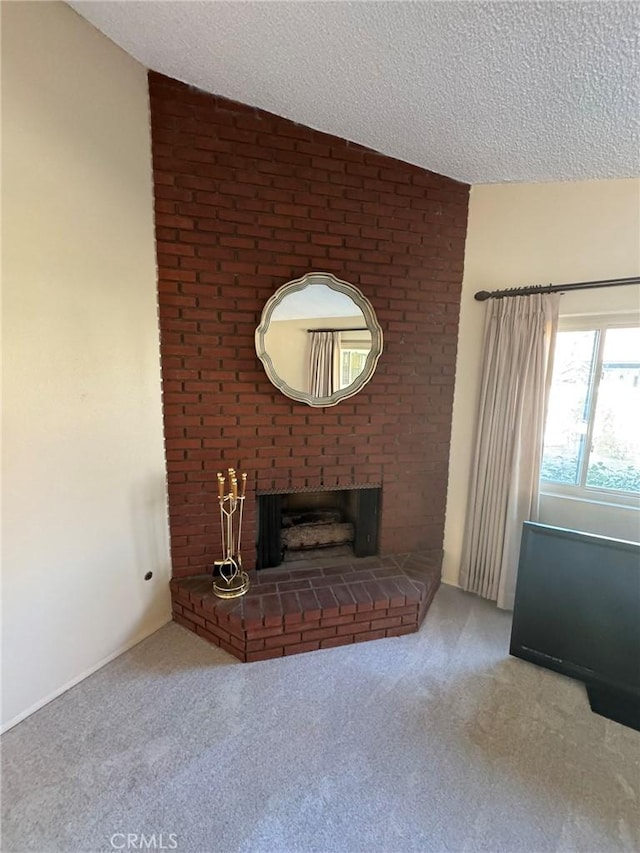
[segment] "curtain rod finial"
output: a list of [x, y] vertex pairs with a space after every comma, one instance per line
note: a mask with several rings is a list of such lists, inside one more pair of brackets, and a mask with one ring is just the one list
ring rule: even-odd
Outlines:
[[474, 299], [478, 301], [485, 301], [490, 298], [491, 294], [487, 291], [479, 291], [474, 294]]

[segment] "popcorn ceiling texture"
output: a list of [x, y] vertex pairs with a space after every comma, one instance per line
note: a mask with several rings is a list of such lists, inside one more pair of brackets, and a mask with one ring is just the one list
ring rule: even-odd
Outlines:
[[490, 3], [411, 2], [376, 3], [343, 1], [335, 3], [173, 2], [71, 2], [71, 6], [147, 67], [204, 89], [262, 109], [467, 183], [568, 180], [633, 176], [638, 174], [640, 142], [640, 53], [637, 49], [640, 4], [611, 2], [593, 3], [510, 2]]

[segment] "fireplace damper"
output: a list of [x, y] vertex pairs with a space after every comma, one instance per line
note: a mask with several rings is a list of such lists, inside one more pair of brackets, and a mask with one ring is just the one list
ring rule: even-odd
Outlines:
[[303, 550], [348, 544], [352, 547], [355, 557], [373, 556], [379, 553], [380, 487], [365, 486], [314, 491], [280, 492], [258, 495], [258, 523], [257, 568], [262, 569], [280, 565], [287, 550]]

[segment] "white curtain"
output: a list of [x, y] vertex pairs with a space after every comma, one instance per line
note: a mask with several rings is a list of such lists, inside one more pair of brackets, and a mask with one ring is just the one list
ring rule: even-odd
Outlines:
[[309, 388], [310, 394], [316, 397], [328, 397], [340, 386], [336, 383], [337, 361], [339, 350], [340, 332], [333, 332], [315, 331], [310, 333], [309, 376]]
[[535, 294], [491, 300], [487, 305], [481, 390], [476, 430], [476, 441], [467, 511], [462, 561], [459, 581], [463, 588], [495, 601], [502, 608], [513, 608], [522, 525], [525, 520], [536, 520], [538, 512], [539, 481], [545, 419], [559, 306], [560, 294]]

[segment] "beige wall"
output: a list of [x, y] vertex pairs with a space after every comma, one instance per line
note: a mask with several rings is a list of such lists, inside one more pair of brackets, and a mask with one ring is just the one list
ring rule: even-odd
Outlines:
[[[146, 70], [61, 3], [2, 3], [3, 239], [4, 366], [3, 431], [3, 724], [9, 725], [169, 620], [169, 567], [161, 413]], [[142, 579], [147, 570], [154, 573], [152, 581]]]
[[[562, 183], [489, 185], [475, 186], [471, 190], [458, 349], [445, 535], [443, 580], [456, 584], [462, 548], [462, 536], [473, 441], [472, 437], [478, 396], [484, 313], [484, 305], [472, 298], [476, 291], [543, 283], [559, 283], [633, 276], [640, 274], [640, 179]], [[561, 298], [561, 314], [591, 314], [640, 310], [640, 288], [634, 286], [572, 293]], [[622, 530], [637, 528], [637, 513], [613, 514], [597, 506], [580, 509], [593, 523], [602, 522], [601, 533], [620, 536]], [[544, 521], [552, 521], [559, 508], [548, 505]], [[563, 522], [577, 508], [564, 506]]]
[[279, 377], [293, 389], [304, 392], [308, 391], [308, 343], [309, 337], [307, 330], [310, 321], [303, 319], [277, 320], [271, 322], [265, 336], [264, 343], [266, 351], [270, 357], [274, 368]]

